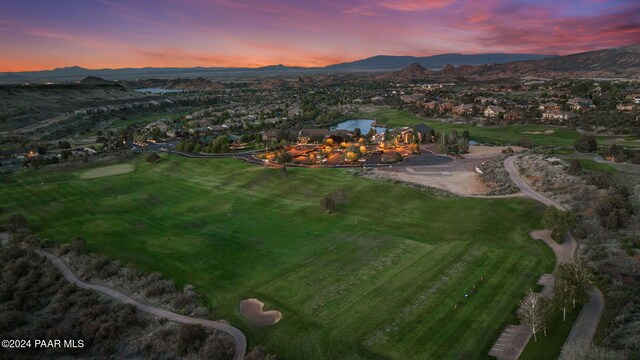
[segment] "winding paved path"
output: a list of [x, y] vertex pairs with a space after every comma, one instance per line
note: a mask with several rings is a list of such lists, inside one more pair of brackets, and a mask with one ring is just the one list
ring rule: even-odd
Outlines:
[[520, 189], [523, 194], [536, 200], [548, 206], [554, 206], [561, 210], [566, 210], [563, 206], [552, 200], [547, 198], [533, 190], [521, 177], [515, 165], [515, 159], [517, 158], [517, 154], [509, 157], [504, 160], [504, 166], [510, 177], [513, 183]]
[[[597, 325], [603, 313], [605, 301], [602, 293], [595, 285], [589, 293], [590, 299], [588, 303], [584, 305], [566, 340], [561, 353], [559, 359], [566, 359], [566, 349], [571, 347], [584, 346], [591, 344], [596, 331]], [[488, 354], [502, 360], [517, 360], [531, 338], [531, 331], [525, 325], [507, 325]], [[551, 239], [550, 230], [540, 230], [529, 233], [531, 237], [542, 241], [549, 246], [556, 256], [556, 266], [562, 263], [570, 263], [574, 261], [574, 256], [578, 246], [572, 235], [568, 231], [564, 236], [562, 245]], [[523, 194], [548, 206], [554, 206], [561, 210], [566, 210], [565, 207], [533, 190], [521, 177], [515, 165], [516, 155], [504, 159], [504, 166], [514, 184], [519, 187]], [[554, 279], [552, 274], [544, 274], [537, 284], [544, 285], [542, 296], [550, 296]]]
[[234, 360], [243, 360], [246, 352], [247, 345], [245, 336], [240, 330], [229, 324], [221, 322], [209, 320], [194, 318], [182, 315], [141, 303], [117, 291], [103, 286], [86, 283], [78, 279], [64, 262], [60, 258], [53, 254], [36, 248], [35, 251], [38, 255], [47, 257], [60, 271], [66, 280], [83, 289], [87, 289], [96, 291], [108, 296], [122, 303], [134, 305], [138, 310], [157, 316], [161, 318], [186, 324], [198, 324], [210, 328], [219, 330], [228, 334], [234, 339]]

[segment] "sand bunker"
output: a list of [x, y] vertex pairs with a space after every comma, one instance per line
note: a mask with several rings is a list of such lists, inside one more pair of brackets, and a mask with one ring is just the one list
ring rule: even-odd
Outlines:
[[115, 165], [103, 167], [98, 168], [90, 170], [82, 174], [81, 177], [83, 179], [92, 179], [104, 177], [124, 174], [129, 173], [134, 171], [134, 165], [130, 164], [121, 164], [119, 165]]
[[521, 132], [524, 134], [533, 134], [537, 135], [539, 134], [550, 135], [554, 133], [554, 130], [548, 130], [544, 131], [537, 131], [533, 132], [531, 131]]
[[257, 326], [268, 326], [276, 324], [282, 318], [282, 314], [278, 311], [274, 310], [263, 311], [264, 303], [254, 298], [249, 299], [245, 299], [240, 302], [240, 313], [254, 325]]

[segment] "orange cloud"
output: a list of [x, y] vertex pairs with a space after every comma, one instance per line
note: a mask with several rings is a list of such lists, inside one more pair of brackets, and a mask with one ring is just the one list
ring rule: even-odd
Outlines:
[[446, 7], [450, 5], [456, 1], [454, 0], [401, 0], [397, 1], [384, 1], [379, 4], [383, 7], [389, 9], [401, 11], [421, 11], [439, 9]]

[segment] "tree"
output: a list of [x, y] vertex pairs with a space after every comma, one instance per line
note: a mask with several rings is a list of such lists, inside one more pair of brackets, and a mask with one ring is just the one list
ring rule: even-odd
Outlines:
[[582, 175], [583, 171], [582, 166], [579, 160], [575, 159], [576, 160], [572, 160], [567, 171], [568, 174], [571, 175], [578, 176]]
[[221, 153], [228, 152], [230, 148], [229, 147], [229, 137], [226, 135], [222, 135], [218, 137], [211, 143], [211, 152], [216, 153]]
[[556, 307], [562, 310], [563, 314], [563, 321], [566, 321], [566, 308], [573, 302], [575, 289], [570, 272], [565, 264], [561, 264], [554, 272], [554, 303]]
[[160, 158], [160, 157], [157, 153], [153, 152], [151, 152], [147, 154], [145, 158], [146, 162], [150, 163], [154, 163], [158, 161]]
[[320, 204], [323, 209], [326, 213], [331, 213], [335, 211], [335, 202], [333, 199], [326, 197], [325, 197], [321, 199]]
[[376, 128], [371, 127], [366, 137], [368, 142], [371, 141], [371, 140], [377, 133], [375, 129]]
[[527, 325], [531, 330], [534, 336], [534, 340], [537, 341], [537, 333], [544, 323], [544, 314], [543, 303], [544, 301], [539, 294], [534, 293], [531, 289], [528, 289], [524, 297], [520, 302], [520, 307], [518, 311], [518, 316], [521, 322]]
[[553, 302], [553, 298], [550, 299], [540, 296], [540, 308], [542, 320], [542, 325], [543, 333], [546, 338], [547, 335], [547, 326], [554, 312]]
[[289, 163], [293, 160], [292, 155], [286, 151], [282, 151], [277, 154], [275, 159], [278, 164], [282, 164]]
[[596, 151], [598, 147], [596, 138], [592, 135], [582, 134], [575, 140], [574, 145], [576, 151], [585, 153], [592, 152]]
[[61, 140], [63, 141], [59, 141], [58, 144], [59, 149], [70, 149], [71, 147], [70, 143], [66, 140]]
[[458, 153], [463, 154], [464, 154], [468, 153], [469, 149], [469, 140], [466, 138], [462, 137], [457, 139], [457, 143], [456, 145]]
[[630, 191], [625, 187], [620, 185], [616, 185], [611, 187], [608, 194], [600, 200], [596, 208], [596, 211], [600, 219], [601, 225], [609, 230], [614, 231], [627, 227], [634, 212], [633, 206], [630, 200]]
[[586, 301], [588, 293], [592, 286], [592, 275], [588, 268], [584, 264], [580, 262], [573, 263], [564, 265], [566, 268], [568, 280], [571, 281], [574, 290], [572, 293], [572, 302], [574, 309], [577, 301]]
[[543, 216], [543, 223], [546, 228], [551, 230], [552, 232], [551, 236], [556, 242], [561, 243], [562, 241], [562, 237], [566, 231], [570, 230], [575, 224], [575, 217], [572, 212], [568, 211], [563, 211], [558, 209], [554, 206], [548, 206]]

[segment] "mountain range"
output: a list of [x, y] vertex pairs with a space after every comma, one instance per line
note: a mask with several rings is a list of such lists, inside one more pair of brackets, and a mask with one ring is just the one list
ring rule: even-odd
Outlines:
[[594, 51], [527, 61], [518, 61], [499, 64], [467, 65], [454, 66], [450, 64], [446, 65], [441, 70], [435, 71], [426, 69], [418, 63], [413, 63], [400, 70], [386, 73], [378, 77], [381, 79], [402, 82], [445, 78], [452, 79], [461, 78], [477, 80], [518, 77], [567, 78], [640, 78], [640, 44], [619, 48]]
[[412, 69], [411, 79], [442, 75], [475, 78], [488, 78], [522, 76], [563, 77], [640, 77], [640, 45], [633, 45], [624, 48], [608, 49], [561, 56], [537, 54], [446, 54], [422, 57], [381, 55], [355, 61], [314, 68], [296, 67], [277, 65], [254, 68], [197, 67], [187, 68], [165, 67], [126, 68], [118, 69], [87, 69], [76, 66], [39, 71], [17, 72], [0, 72], [0, 84], [16, 83], [73, 82], [91, 76], [111, 80], [198, 78], [220, 79], [243, 77], [265, 77], [295, 75], [309, 75], [335, 73], [370, 72], [390, 72], [389, 78], [397, 77], [395, 72], [415, 63], [421, 67]]

